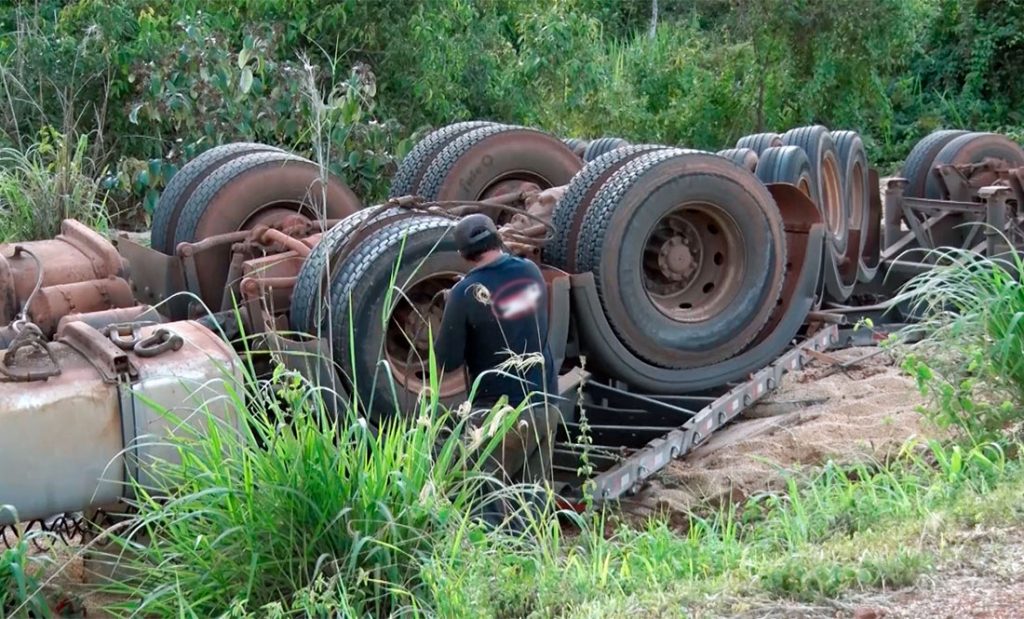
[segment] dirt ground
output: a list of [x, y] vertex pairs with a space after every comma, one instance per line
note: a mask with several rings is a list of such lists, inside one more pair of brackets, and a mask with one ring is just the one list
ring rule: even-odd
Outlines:
[[908, 438], [934, 436], [938, 432], [916, 410], [924, 402], [912, 379], [902, 373], [888, 353], [876, 348], [851, 348], [828, 353], [840, 361], [863, 360], [843, 370], [818, 360], [803, 370], [786, 375], [781, 388], [744, 413], [740, 420], [718, 433], [686, 459], [674, 462], [641, 492], [623, 504], [627, 514], [644, 517], [659, 512], [681, 516], [697, 506], [729, 500], [739, 501], [755, 493], [778, 488], [785, 472], [818, 466], [831, 459], [843, 463], [885, 458], [901, 447]]

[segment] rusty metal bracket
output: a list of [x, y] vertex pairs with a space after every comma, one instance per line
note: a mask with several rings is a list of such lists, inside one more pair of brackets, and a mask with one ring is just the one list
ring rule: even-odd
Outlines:
[[887, 250], [896, 244], [904, 234], [902, 230], [902, 201], [903, 193], [908, 183], [905, 178], [883, 178], [881, 182], [883, 186], [882, 193], [884, 226], [883, 227], [883, 250]]
[[59, 341], [82, 355], [96, 369], [107, 383], [117, 383], [123, 374], [133, 379], [137, 376], [137, 370], [131, 362], [125, 350], [114, 344], [109, 335], [83, 322], [72, 322], [65, 325], [59, 337]]
[[571, 311], [570, 294], [570, 278], [565, 272], [547, 277], [548, 273], [555, 270], [546, 268], [545, 275], [549, 282], [549, 319], [547, 340], [555, 368], [560, 368], [566, 356], [569, 335]]
[[1012, 196], [1012, 188], [1005, 186], [989, 186], [978, 189], [978, 196], [983, 199], [986, 210], [986, 221], [987, 225], [984, 232], [986, 253], [989, 258], [994, 258], [1010, 249], [1002, 236], [1006, 228], [1009, 208], [1007, 202]]
[[[170, 256], [139, 244], [123, 236], [114, 240], [119, 255], [129, 263], [131, 274], [130, 281], [133, 293], [139, 302], [155, 305], [163, 303], [173, 296], [186, 290], [182, 261], [176, 256]], [[187, 299], [180, 296], [168, 302], [169, 307], [161, 312], [175, 318], [184, 317], [187, 312]]]
[[946, 164], [936, 166], [935, 171], [945, 188], [951, 201], [962, 202], [968, 202], [972, 201], [972, 192], [970, 183], [958, 166]]

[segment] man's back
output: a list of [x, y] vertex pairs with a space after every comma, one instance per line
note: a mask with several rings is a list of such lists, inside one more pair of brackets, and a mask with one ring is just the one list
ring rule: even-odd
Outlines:
[[[451, 371], [465, 363], [472, 381], [480, 378], [474, 402], [478, 406], [492, 404], [505, 394], [514, 406], [532, 392], [545, 392], [554, 387], [555, 370], [547, 344], [548, 323], [546, 286], [539, 269], [530, 261], [504, 254], [493, 261], [474, 269], [453, 288], [447, 303], [437, 346], [438, 365]], [[538, 354], [545, 360], [543, 366], [538, 363]]]

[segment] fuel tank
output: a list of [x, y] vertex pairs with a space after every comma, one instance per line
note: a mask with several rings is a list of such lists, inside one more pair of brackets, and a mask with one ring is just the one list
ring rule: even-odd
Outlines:
[[[13, 506], [19, 520], [34, 520], [60, 513], [110, 506], [131, 493], [130, 478], [152, 487], [155, 460], [177, 461], [178, 451], [164, 440], [182, 423], [202, 429], [212, 415], [230, 427], [239, 428], [238, 405], [226, 396], [230, 392], [241, 393], [242, 365], [234, 351], [213, 332], [192, 320], [165, 324], [141, 323], [117, 325], [100, 330], [84, 322], [65, 322], [53, 343], [26, 335], [0, 355], [0, 506]], [[0, 507], [0, 526], [16, 520], [11, 510]]]

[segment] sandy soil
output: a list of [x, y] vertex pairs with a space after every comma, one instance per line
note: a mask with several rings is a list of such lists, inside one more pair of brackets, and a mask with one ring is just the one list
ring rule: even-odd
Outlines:
[[844, 462], [883, 459], [898, 450], [908, 438], [934, 436], [939, 432], [916, 411], [923, 401], [912, 379], [902, 374], [888, 353], [876, 348], [852, 348], [828, 353], [841, 361], [864, 359], [844, 370], [817, 360], [802, 371], [788, 374], [779, 390], [745, 413], [740, 420], [715, 435], [689, 458], [672, 463], [649, 486], [623, 504], [626, 513], [638, 517], [666, 511], [670, 516], [681, 516], [694, 507], [729, 500], [741, 500], [755, 493], [778, 488], [786, 472], [817, 466], [829, 460]]

